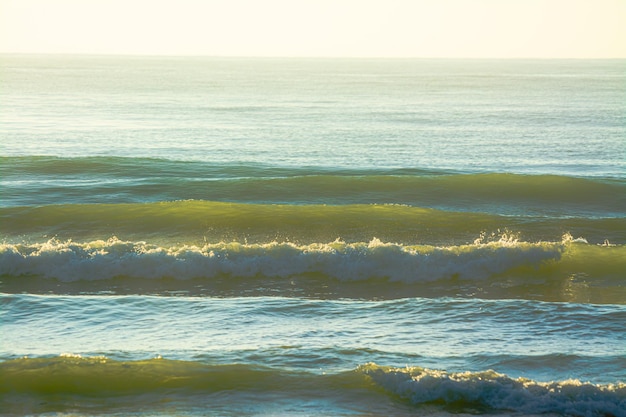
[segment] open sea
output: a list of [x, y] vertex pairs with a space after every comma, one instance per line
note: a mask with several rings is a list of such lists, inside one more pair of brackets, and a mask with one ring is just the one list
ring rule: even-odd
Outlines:
[[271, 59], [0, 55], [0, 415], [93, 416], [533, 416], [626, 417], [626, 60]]

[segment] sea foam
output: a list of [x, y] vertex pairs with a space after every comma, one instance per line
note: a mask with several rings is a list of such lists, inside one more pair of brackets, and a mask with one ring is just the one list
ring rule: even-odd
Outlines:
[[514, 378], [492, 371], [451, 373], [444, 371], [419, 368], [390, 368], [369, 364], [360, 367], [360, 370], [371, 377], [373, 381], [392, 393], [410, 401], [414, 404], [439, 403], [460, 407], [479, 408], [537, 414], [552, 413], [590, 417], [605, 416], [626, 417], [626, 384], [596, 385], [573, 380], [550, 382], [539, 382], [524, 378]]
[[321, 274], [328, 277], [346, 281], [380, 278], [403, 282], [424, 282], [447, 278], [466, 279], [483, 279], [520, 267], [536, 268], [549, 261], [558, 261], [564, 249], [564, 243], [530, 243], [507, 240], [448, 247], [414, 246], [383, 242], [375, 238], [368, 242], [348, 243], [341, 241], [300, 245], [288, 242], [273, 242], [261, 244], [248, 244], [237, 242], [223, 242], [205, 245], [201, 247], [188, 245], [165, 247], [144, 242], [130, 242], [113, 238], [82, 243], [69, 241], [50, 240], [44, 243], [30, 244], [0, 244], [0, 275], [11, 276], [31, 275], [68, 281], [109, 279], [120, 276], [147, 278], [173, 277], [178, 279], [209, 278], [220, 276], [249, 277], [286, 277], [305, 274]]

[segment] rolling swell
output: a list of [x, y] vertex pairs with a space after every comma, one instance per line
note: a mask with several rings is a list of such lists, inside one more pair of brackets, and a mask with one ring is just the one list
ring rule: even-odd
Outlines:
[[374, 236], [384, 241], [411, 244], [456, 245], [470, 243], [482, 235], [495, 235], [497, 240], [503, 232], [529, 242], [558, 241], [567, 233], [594, 243], [610, 242], [616, 244], [626, 243], [626, 218], [549, 218], [542, 216], [506, 216], [497, 214], [454, 212], [402, 205], [357, 204], [353, 205], [279, 205], [228, 203], [204, 201], [178, 201], [174, 202], [132, 204], [75, 204], [0, 208], [0, 229], [6, 241], [15, 243], [24, 239], [40, 240], [46, 236], [61, 239], [87, 240], [106, 239], [115, 236], [125, 240], [173, 241], [198, 245], [204, 242], [233, 241], [260, 243], [276, 241], [289, 241], [304, 244], [329, 242], [339, 238], [348, 242], [370, 241]]
[[277, 287], [277, 292], [291, 294], [288, 282], [299, 281], [306, 296], [397, 297], [404, 293], [395, 284], [418, 286], [410, 295], [506, 297], [608, 303], [626, 300], [621, 280], [626, 239], [626, 184], [619, 178], [439, 171], [418, 169], [297, 167], [145, 158], [24, 156], [1, 158], [0, 172], [4, 196], [0, 208], [1, 258], [0, 269], [4, 287], [17, 292], [23, 284], [38, 293], [37, 285], [55, 292], [48, 282], [68, 283], [84, 292], [107, 290], [96, 282], [143, 280], [162, 283], [172, 278], [177, 283], [169, 288], [191, 290], [182, 281], [228, 282], [220, 294], [237, 294], [230, 281], [238, 281], [242, 291], [259, 290], [259, 280]]
[[600, 217], [621, 217], [626, 203], [626, 184], [615, 178], [578, 178], [553, 175], [528, 175], [497, 173], [461, 173], [414, 169], [343, 169], [267, 166], [259, 164], [218, 164], [196, 161], [176, 161], [142, 158], [100, 157], [68, 158], [46, 157], [1, 157], [0, 174], [6, 197], [3, 201], [4, 206], [22, 206], [48, 204], [119, 203], [195, 200], [272, 204], [399, 204], [453, 211], [479, 211], [487, 213]]
[[[622, 384], [597, 385], [573, 380], [544, 383], [522, 378], [515, 379], [492, 371], [453, 373], [419, 368], [398, 369], [369, 364], [361, 365], [354, 370], [331, 374], [317, 374], [246, 365], [208, 365], [200, 363], [159, 359], [121, 362], [102, 357], [82, 357], [75, 355], [64, 355], [54, 358], [17, 359], [0, 363], [2, 403], [4, 410], [37, 412], [48, 401], [60, 398], [84, 404], [101, 399], [129, 401], [136, 407], [159, 409], [163, 405], [155, 398], [170, 397], [170, 401], [205, 402], [219, 392], [232, 392], [238, 401], [259, 399], [286, 395], [301, 402], [317, 398], [334, 399], [371, 411], [381, 412], [381, 403], [395, 403], [401, 408], [397, 398], [408, 400], [416, 410], [431, 407], [450, 412], [481, 412], [552, 413], [593, 417], [609, 415], [623, 417], [626, 404], [626, 386]], [[12, 397], [29, 399], [30, 406], [12, 404]]]

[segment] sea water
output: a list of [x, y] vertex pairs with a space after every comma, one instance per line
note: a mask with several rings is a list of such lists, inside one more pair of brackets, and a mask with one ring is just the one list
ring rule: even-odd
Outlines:
[[380, 416], [489, 414], [518, 415], [626, 416], [626, 61], [571, 60], [270, 59], [4, 55], [0, 57], [0, 279], [1, 285], [0, 412], [6, 415], [311, 415]]

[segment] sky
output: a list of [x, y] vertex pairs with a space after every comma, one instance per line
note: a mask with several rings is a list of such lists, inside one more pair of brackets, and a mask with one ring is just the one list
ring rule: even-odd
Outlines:
[[54, 53], [238, 56], [322, 57], [415, 57], [472, 58], [626, 58], [626, 0], [0, 0], [0, 53]]

